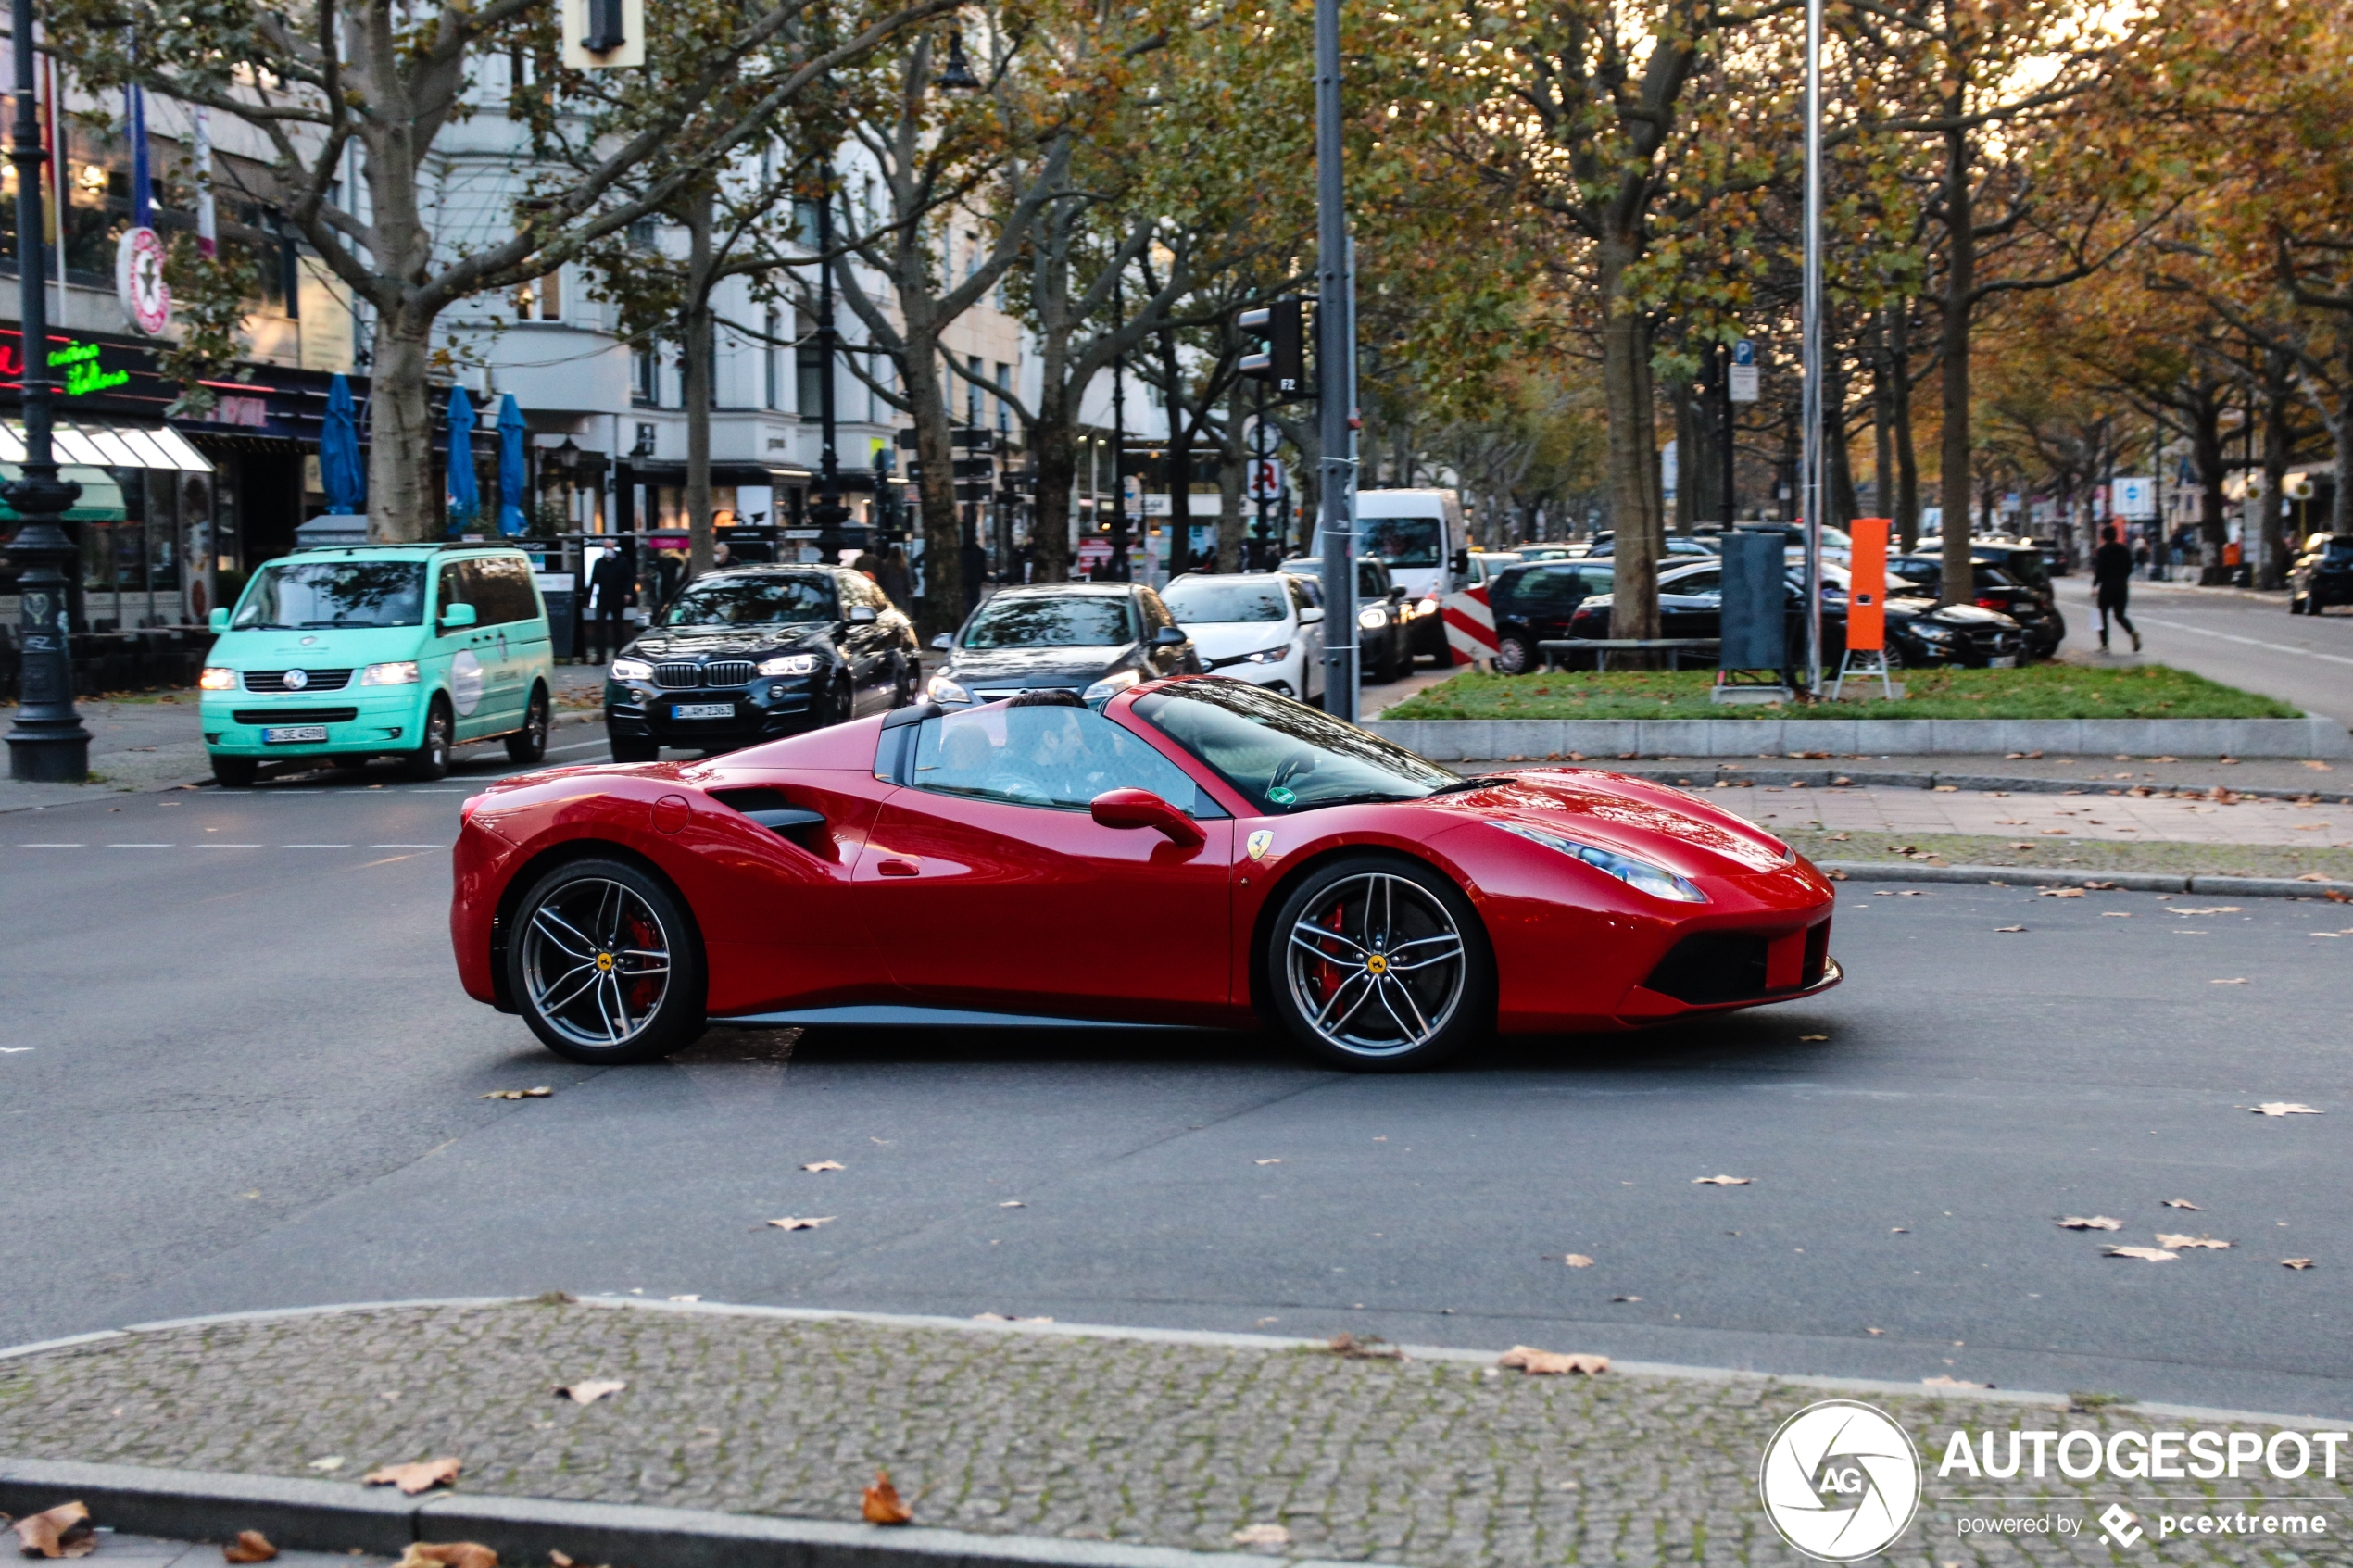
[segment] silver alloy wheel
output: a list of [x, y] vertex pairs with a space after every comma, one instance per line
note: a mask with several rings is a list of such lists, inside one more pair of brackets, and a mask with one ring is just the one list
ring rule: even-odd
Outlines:
[[585, 1047], [606, 1050], [628, 1043], [648, 1027], [667, 995], [671, 969], [669, 935], [648, 901], [623, 884], [605, 878], [585, 877], [560, 886], [533, 910], [523, 936], [522, 972], [533, 1010], [557, 1033]]
[[1398, 1055], [1427, 1045], [1444, 1030], [1462, 1001], [1467, 978], [1465, 941], [1452, 915], [1433, 895], [1408, 877], [1374, 871], [1344, 878], [1323, 889], [1296, 921], [1287, 944], [1287, 979], [1292, 1002], [1314, 1034], [1339, 1050], [1368, 1058]]

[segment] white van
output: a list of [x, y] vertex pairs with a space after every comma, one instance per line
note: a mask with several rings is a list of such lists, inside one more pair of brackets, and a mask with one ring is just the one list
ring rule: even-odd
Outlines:
[[1379, 558], [1387, 564], [1392, 583], [1405, 589], [1403, 610], [1410, 625], [1409, 654], [1446, 658], [1446, 639], [1439, 602], [1455, 588], [1452, 564], [1466, 546], [1460, 493], [1451, 489], [1370, 489], [1356, 494], [1357, 554]]

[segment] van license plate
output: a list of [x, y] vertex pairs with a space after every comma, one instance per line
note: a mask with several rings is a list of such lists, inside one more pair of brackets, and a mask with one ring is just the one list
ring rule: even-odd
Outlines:
[[732, 719], [735, 710], [732, 703], [673, 704], [672, 717], [676, 720]]
[[329, 738], [327, 725], [296, 725], [266, 728], [263, 733], [264, 744], [323, 743]]
[[1989, 658], [1987, 667], [1991, 669], [2007, 669], [2018, 667], [2019, 659], [2016, 655], [2009, 656], [1995, 656]]

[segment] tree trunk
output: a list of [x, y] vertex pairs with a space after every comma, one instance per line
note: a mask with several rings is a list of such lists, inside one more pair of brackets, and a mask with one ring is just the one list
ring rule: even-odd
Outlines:
[[964, 619], [964, 589], [962, 555], [963, 534], [955, 495], [954, 460], [946, 392], [936, 343], [911, 338], [903, 373], [917, 438], [916, 456], [920, 468], [918, 493], [923, 548], [924, 594], [919, 607], [918, 630], [926, 645], [937, 634], [956, 633]]
[[2264, 491], [2259, 502], [2262, 563], [2254, 586], [2272, 591], [2284, 587], [2289, 553], [2285, 532], [2284, 480], [2291, 456], [2292, 435], [2288, 423], [2290, 399], [2294, 395], [2293, 366], [2285, 354], [2274, 351], [2265, 355], [2262, 475]]
[[1893, 318], [1889, 360], [1891, 404], [1896, 477], [1894, 510], [1892, 516], [1901, 551], [1907, 554], [1918, 547], [1919, 506], [1918, 458], [1913, 422], [1909, 300], [1898, 303]]
[[[2200, 494], [2200, 529], [2203, 562], [2200, 582], [2208, 585], [2222, 583], [2227, 574], [2221, 561], [2228, 540], [2223, 485], [2226, 470], [2221, 429], [2221, 399], [2209, 394], [2201, 396], [2191, 418], [2194, 459], [2198, 470]], [[2087, 538], [2087, 551], [2099, 544], [2096, 521]]]
[[1874, 449], [1874, 488], [1873, 515], [1890, 519], [1893, 495], [1892, 472], [1893, 404], [1888, 346], [1882, 319], [1875, 316], [1871, 329], [1871, 415]]
[[1249, 459], [1242, 435], [1244, 413], [1242, 383], [1239, 378], [1229, 391], [1227, 417], [1219, 448], [1219, 499], [1216, 571], [1227, 574], [1241, 570], [1246, 529], [1243, 506], [1245, 480], [1249, 470]]
[[[2327, 424], [2333, 440], [2334, 481], [2331, 518], [2331, 532], [2341, 534], [2353, 533], [2353, 397], [2342, 397]], [[2341, 352], [2343, 367], [2338, 385], [2353, 384], [2353, 337], [2348, 337]]]
[[707, 185], [682, 210], [689, 242], [686, 305], [682, 324], [685, 341], [684, 391], [687, 440], [686, 498], [689, 533], [687, 582], [711, 571], [715, 563], [715, 542], [711, 478], [711, 383], [715, 355], [715, 325], [710, 297], [712, 287], [712, 193]]
[[371, 541], [382, 543], [426, 543], [438, 536], [438, 498], [431, 490], [434, 420], [428, 399], [427, 372], [430, 360], [430, 327], [406, 333], [397, 312], [378, 310], [370, 370], [368, 513]]
[[1643, 365], [1642, 318], [1633, 301], [1626, 297], [1624, 274], [1638, 254], [1630, 240], [1614, 236], [1602, 242], [1599, 262], [1603, 310], [1603, 376], [1607, 415], [1606, 471], [1614, 533], [1611, 637], [1649, 638], [1658, 635], [1657, 558], [1653, 543], [1651, 503], [1656, 466]]
[[1030, 449], [1037, 464], [1035, 508], [1031, 532], [1037, 582], [1069, 581], [1073, 565], [1071, 546], [1073, 492], [1077, 477], [1077, 446], [1066, 397], [1055, 376], [1050, 373], [1042, 386], [1038, 414], [1029, 429]]
[[[1947, 275], [1941, 303], [1942, 397], [1941, 468], [1942, 516], [1941, 605], [1974, 601], [1974, 586], [1969, 522], [1971, 504], [1970, 317], [1973, 306], [1976, 238], [1973, 227], [1970, 148], [1966, 132], [1956, 130], [1945, 132], [1944, 220], [1948, 239]], [[1963, 112], [1957, 91], [1946, 111], [1957, 118]], [[1962, 76], [1965, 69], [1957, 63], [1953, 74]]]

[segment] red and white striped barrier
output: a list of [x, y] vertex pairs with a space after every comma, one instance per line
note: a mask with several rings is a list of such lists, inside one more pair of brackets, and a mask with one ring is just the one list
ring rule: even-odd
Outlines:
[[1487, 589], [1483, 586], [1444, 596], [1440, 604], [1452, 662], [1457, 666], [1470, 665], [1496, 656], [1497, 637]]

